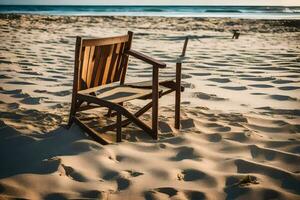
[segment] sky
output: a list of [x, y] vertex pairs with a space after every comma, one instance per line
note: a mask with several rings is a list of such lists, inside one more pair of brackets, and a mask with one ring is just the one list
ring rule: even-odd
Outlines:
[[82, 5], [262, 5], [294, 6], [300, 6], [300, 0], [130, 0], [132, 1], [126, 0], [109, 0], [111, 1], [105, 0], [67, 0], [0, 0], [0, 4], [17, 5], [19, 4], [24, 5]]

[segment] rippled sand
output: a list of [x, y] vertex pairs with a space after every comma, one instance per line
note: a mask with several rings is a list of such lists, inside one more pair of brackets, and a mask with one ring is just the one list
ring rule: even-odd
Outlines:
[[[0, 161], [0, 198], [52, 199], [171, 199], [300, 199], [300, 32], [299, 21], [280, 21], [221, 19], [147, 17], [79, 17], [0, 15]], [[181, 52], [184, 36], [189, 35], [190, 39], [187, 52], [188, 57], [183, 66], [182, 79], [186, 89], [182, 96], [182, 127], [180, 131], [174, 130], [174, 96], [170, 95], [160, 100], [160, 137], [158, 141], [153, 141], [144, 133], [133, 125], [123, 129], [124, 142], [114, 145], [102, 146], [92, 140], [74, 124], [68, 131], [62, 126], [67, 120], [71, 95], [75, 39], [76, 35], [91, 37], [101, 37], [124, 34], [129, 30], [135, 32], [132, 48], [164, 61], [168, 64], [167, 69], [160, 71], [160, 78], [174, 76], [175, 72], [174, 60]], [[152, 67], [132, 58], [127, 74], [127, 82], [143, 81], [151, 79]], [[82, 118], [97, 126], [106, 122], [101, 117], [100, 112], [82, 113]], [[240, 29], [241, 35], [238, 40], [231, 40], [231, 29]], [[142, 102], [134, 101], [125, 105], [134, 111]], [[147, 113], [142, 117], [147, 123], [151, 122], [151, 113]]]

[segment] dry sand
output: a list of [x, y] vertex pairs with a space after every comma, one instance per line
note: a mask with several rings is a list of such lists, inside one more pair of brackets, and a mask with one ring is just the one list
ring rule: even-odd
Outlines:
[[[175, 18], [153, 17], [57, 17], [21, 15], [0, 15], [0, 199], [20, 198], [31, 199], [213, 199], [300, 199], [300, 21], [275, 21], [228, 19]], [[102, 37], [127, 33], [128, 29], [135, 32], [133, 48], [168, 63], [168, 69], [160, 71], [161, 78], [174, 76], [175, 69], [174, 58], [180, 54], [183, 42], [183, 36], [189, 35], [191, 39], [187, 51], [188, 58], [183, 66], [183, 83], [186, 88], [182, 98], [182, 127], [180, 132], [173, 128], [174, 96], [170, 95], [160, 100], [160, 137], [158, 141], [153, 141], [144, 133], [132, 125], [124, 129], [124, 142], [118, 144], [103, 146], [90, 139], [81, 129], [74, 125], [68, 130], [61, 126], [67, 121], [72, 83], [75, 36]], [[129, 67], [127, 81], [131, 82], [151, 79], [151, 67], [133, 59]], [[84, 113], [82, 117], [97, 125], [105, 122], [97, 118], [98, 112]], [[232, 41], [230, 29], [241, 29], [240, 39]], [[125, 104], [134, 110], [141, 102], [136, 101]], [[150, 122], [151, 113], [147, 113], [143, 118], [146, 122]]]

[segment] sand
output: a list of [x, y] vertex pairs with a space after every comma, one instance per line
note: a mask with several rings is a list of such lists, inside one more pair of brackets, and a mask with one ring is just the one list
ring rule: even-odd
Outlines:
[[[213, 199], [300, 199], [300, 21], [181, 18], [149, 17], [74, 17], [23, 15], [11, 15], [0, 15], [0, 199], [20, 198], [29, 199]], [[174, 129], [174, 96], [170, 95], [160, 100], [159, 140], [154, 141], [139, 129], [133, 125], [123, 129], [123, 143], [103, 146], [92, 140], [75, 124], [69, 130], [64, 127], [67, 121], [71, 95], [75, 36], [100, 37], [123, 34], [129, 30], [134, 31], [133, 49], [137, 50], [166, 62], [169, 66], [160, 72], [160, 78], [174, 76], [175, 72], [174, 60], [180, 53], [183, 43], [183, 37], [189, 34], [190, 38], [187, 53], [188, 57], [184, 63], [182, 81], [186, 89], [182, 96], [182, 127], [180, 131]], [[151, 67], [137, 60], [131, 59], [127, 75], [127, 82], [143, 81], [151, 79]], [[97, 125], [107, 122], [99, 119], [99, 112], [82, 113], [82, 118]], [[238, 40], [231, 40], [231, 29], [240, 29], [241, 35]], [[133, 101], [126, 104], [133, 111], [143, 104], [139, 101]], [[142, 117], [147, 123], [151, 123], [151, 112]]]

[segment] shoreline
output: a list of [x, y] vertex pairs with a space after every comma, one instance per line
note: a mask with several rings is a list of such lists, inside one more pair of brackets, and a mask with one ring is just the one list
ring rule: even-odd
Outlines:
[[14, 15], [19, 16], [17, 15], [23, 16], [21, 15], [34, 16], [40, 16], [61, 17], [149, 17], [160, 18], [158, 17], [165, 18], [192, 18], [197, 19], [201, 18], [206, 19], [206, 18], [215, 19], [225, 19], [256, 20], [275, 21], [280, 20], [278, 21], [286, 20], [299, 21], [300, 19], [300, 13], [299, 16], [288, 16], [284, 17], [284, 13], [281, 19], [278, 14], [278, 18], [275, 17], [271, 18], [273, 17], [268, 18], [267, 16], [265, 17], [262, 16], [261, 18], [253, 16], [248, 16], [250, 17], [244, 16], [229, 16], [223, 15], [217, 16], [209, 15], [205, 16], [205, 15], [201, 16], [189, 15], [191, 16], [185, 15], [145, 15], [117, 14], [109, 13], [96, 15], [98, 14], [54, 14], [44, 13], [46, 14], [40, 13], [20, 12], [16, 13], [12, 12], [0, 12], [0, 15]]
[[[0, 19], [15, 20], [22, 20], [29, 21], [32, 19], [37, 20], [43, 23], [60, 22], [67, 23], [85, 22], [89, 21], [92, 23], [104, 23], [105, 26], [111, 26], [107, 23], [116, 21], [125, 23], [141, 23], [144, 19], [148, 21], [151, 25], [155, 25], [154, 24], [156, 20], [167, 23], [166, 26], [178, 31], [182, 28], [184, 29], [180, 31], [191, 30], [205, 30], [221, 32], [227, 31], [231, 31], [232, 29], [236, 29], [236, 27], [242, 31], [249, 32], [259, 32], [263, 33], [274, 32], [300, 32], [300, 19], [282, 19], [278, 20], [274, 19], [251, 19], [229, 18], [221, 18], [183, 17], [164, 17], [156, 16], [152, 17], [148, 16], [81, 16], [47, 15], [23, 14], [6, 14], [0, 13]], [[178, 23], [185, 23], [189, 25], [185, 27], [181, 26], [176, 26], [175, 22]], [[162, 29], [162, 26], [154, 26], [150, 27], [156, 29]], [[119, 23], [120, 24], [115, 24], [120, 28], [124, 28], [124, 25]], [[203, 23], [206, 26], [202, 26]], [[136, 26], [138, 29], [138, 24]]]

